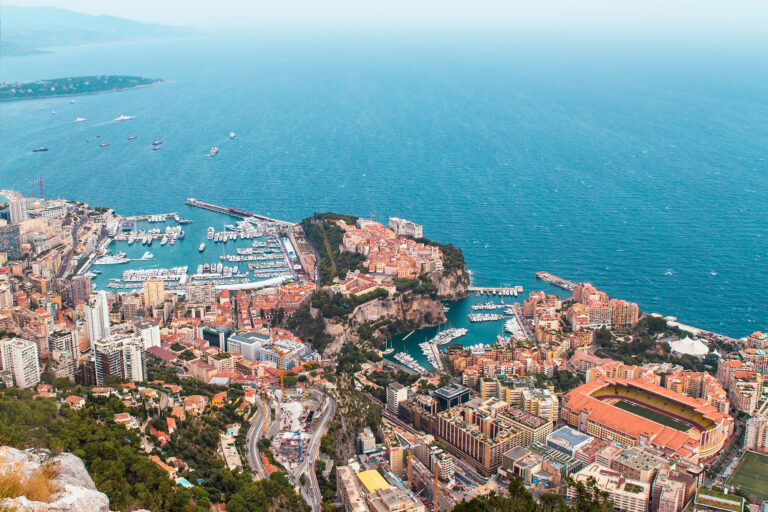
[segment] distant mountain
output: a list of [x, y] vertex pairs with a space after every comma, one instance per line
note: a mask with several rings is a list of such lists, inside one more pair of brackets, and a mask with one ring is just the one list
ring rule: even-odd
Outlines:
[[75, 45], [184, 36], [195, 34], [193, 30], [188, 28], [146, 23], [110, 16], [94, 16], [65, 9], [50, 7], [27, 7], [11, 5], [5, 5], [0, 8], [0, 55], [26, 55], [44, 52], [43, 48]]

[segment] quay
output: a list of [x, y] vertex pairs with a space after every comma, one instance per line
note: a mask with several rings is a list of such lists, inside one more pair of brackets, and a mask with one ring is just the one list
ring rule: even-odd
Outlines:
[[181, 219], [175, 211], [170, 213], [151, 214], [128, 216], [122, 217], [121, 221], [122, 220], [127, 223], [139, 221], [158, 222], [164, 222], [170, 218], [178, 222], [181, 220], [187, 221], [187, 219]]
[[572, 282], [559, 277], [554, 275], [547, 272], [536, 272], [536, 278], [540, 279], [553, 285], [564, 289], [569, 291], [573, 291], [577, 285]]
[[523, 286], [505, 287], [487, 287], [469, 286], [468, 289], [469, 293], [476, 292], [477, 294], [484, 295], [482, 294], [505, 296], [516, 296], [519, 294], [523, 293]]
[[443, 363], [440, 356], [439, 350], [436, 343], [429, 343], [429, 346], [433, 354], [436, 368], [434, 368], [441, 373], [444, 369]]
[[292, 225], [292, 223], [287, 222], [261, 215], [248, 211], [232, 207], [226, 207], [200, 201], [194, 198], [188, 197], [185, 202], [188, 206], [196, 207], [242, 219], [253, 218], [260, 220], [279, 224]]

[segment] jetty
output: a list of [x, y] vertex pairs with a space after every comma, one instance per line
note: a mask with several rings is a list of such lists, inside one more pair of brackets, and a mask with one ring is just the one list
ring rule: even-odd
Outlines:
[[540, 279], [553, 285], [572, 292], [576, 288], [576, 283], [567, 280], [559, 277], [547, 272], [542, 271], [536, 273], [536, 278]]
[[188, 206], [196, 207], [242, 219], [254, 218], [263, 221], [286, 225], [292, 225], [292, 223], [272, 218], [241, 209], [232, 207], [225, 207], [197, 200], [191, 197], [188, 197], [185, 202]]
[[435, 364], [434, 365], [436, 370], [440, 372], [444, 371], [444, 367], [440, 355], [439, 350], [436, 343], [429, 343], [429, 347], [433, 355]]
[[516, 296], [519, 294], [523, 293], [523, 287], [518, 285], [519, 286], [505, 287], [490, 287], [468, 286], [468, 292], [473, 293], [473, 292], [482, 295], [486, 294], [488, 295], [511, 296]]

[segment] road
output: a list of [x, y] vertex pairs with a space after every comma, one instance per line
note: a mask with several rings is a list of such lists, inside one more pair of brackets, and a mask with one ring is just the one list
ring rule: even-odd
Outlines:
[[[322, 508], [322, 497], [319, 490], [315, 471], [315, 463], [319, 453], [320, 441], [326, 430], [328, 422], [333, 415], [335, 411], [336, 404], [331, 397], [317, 391], [313, 394], [317, 393], [325, 397], [324, 409], [317, 422], [310, 441], [309, 446], [304, 448], [304, 459], [293, 473], [294, 479], [301, 487], [301, 494], [304, 499], [310, 506], [313, 512], [319, 512]], [[304, 484], [300, 484], [300, 480], [302, 475], [304, 476]]]
[[259, 480], [267, 477], [267, 473], [264, 466], [258, 450], [258, 442], [261, 437], [264, 423], [267, 419], [268, 412], [264, 410], [262, 399], [257, 398], [256, 403], [257, 407], [257, 411], [252, 419], [250, 427], [246, 437], [246, 457], [248, 465], [254, 470], [254, 479]]

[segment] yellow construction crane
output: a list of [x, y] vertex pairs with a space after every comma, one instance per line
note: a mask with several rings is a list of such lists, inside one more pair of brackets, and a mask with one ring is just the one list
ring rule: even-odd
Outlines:
[[412, 449], [409, 447], [407, 459], [407, 468], [408, 488], [409, 490], [413, 490], [412, 483]]
[[281, 401], [285, 401], [284, 390], [284, 367], [283, 363], [284, 357], [288, 357], [296, 362], [300, 365], [304, 365], [304, 362], [298, 358], [294, 356], [287, 354], [276, 348], [275, 348], [273, 344], [273, 350], [278, 353], [279, 359], [280, 382], [281, 396]]

